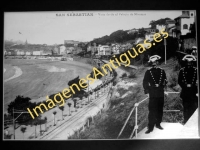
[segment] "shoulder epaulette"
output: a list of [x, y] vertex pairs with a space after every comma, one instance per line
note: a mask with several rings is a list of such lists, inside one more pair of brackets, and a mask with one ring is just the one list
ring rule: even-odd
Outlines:
[[146, 69], [148, 70], [153, 69], [151, 68], [153, 67]]

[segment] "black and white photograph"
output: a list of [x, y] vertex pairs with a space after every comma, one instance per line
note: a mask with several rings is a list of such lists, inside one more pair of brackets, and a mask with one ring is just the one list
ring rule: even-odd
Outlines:
[[3, 78], [3, 140], [8, 141], [16, 140], [25, 141], [43, 141], [50, 140], [54, 141], [87, 140], [117, 140], [170, 139], [199, 139], [199, 87], [197, 29], [196, 10], [103, 10], [94, 11], [50, 11], [4, 12]]

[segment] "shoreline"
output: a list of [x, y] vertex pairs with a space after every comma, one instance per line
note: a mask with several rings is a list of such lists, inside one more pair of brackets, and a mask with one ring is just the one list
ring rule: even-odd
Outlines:
[[[20, 68], [16, 66], [14, 66], [15, 70], [15, 74], [11, 77], [3, 81], [6, 82], [7, 82], [18, 77], [22, 75], [23, 73], [21, 69], [22, 68]], [[4, 73], [6, 69], [4, 68], [5, 69], [4, 71]]]

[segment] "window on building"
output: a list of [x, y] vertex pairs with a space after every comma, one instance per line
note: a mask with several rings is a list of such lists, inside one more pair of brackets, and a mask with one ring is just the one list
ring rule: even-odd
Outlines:
[[188, 29], [188, 25], [186, 24], [184, 24], [183, 27], [183, 29]]

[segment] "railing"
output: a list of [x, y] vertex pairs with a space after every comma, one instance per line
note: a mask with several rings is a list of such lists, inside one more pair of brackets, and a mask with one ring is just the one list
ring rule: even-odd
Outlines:
[[[129, 138], [130, 139], [134, 138], [133, 137], [134, 132], [135, 134], [136, 139], [137, 137], [138, 123], [138, 106], [149, 98], [150, 97], [146, 97], [146, 98], [139, 102], [134, 104], [134, 106], [126, 120], [121, 130], [120, 131], [119, 135], [118, 135], [117, 139], [119, 138], [128, 122], [128, 121], [130, 118], [134, 110], [135, 110], [135, 125], [133, 130]], [[179, 92], [165, 92], [165, 94], [179, 94]], [[181, 110], [163, 110], [166, 112], [175, 111], [173, 112], [178, 112]]]

